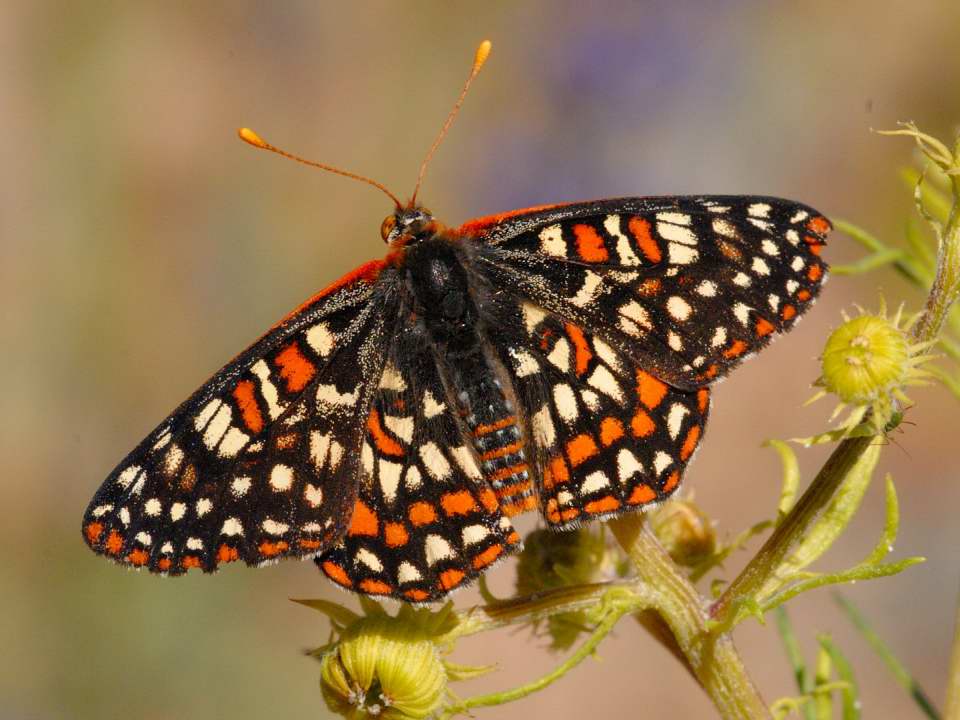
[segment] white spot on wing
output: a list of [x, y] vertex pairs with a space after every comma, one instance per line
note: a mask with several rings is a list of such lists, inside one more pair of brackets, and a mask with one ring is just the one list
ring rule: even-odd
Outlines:
[[531, 354], [520, 348], [510, 347], [509, 353], [514, 362], [515, 372], [518, 377], [525, 377], [535, 374], [539, 371], [539, 364]]
[[611, 373], [602, 365], [598, 365], [588, 379], [588, 383], [595, 388], [617, 401], [622, 403], [623, 398], [621, 388]]
[[664, 471], [667, 468], [674, 462], [670, 455], [663, 451], [658, 451], [654, 458], [654, 466], [657, 476], [661, 475]]
[[383, 566], [378, 557], [374, 553], [367, 549], [362, 547], [357, 550], [355, 557], [358, 562], [363, 564], [375, 572], [383, 572]]
[[408, 444], [412, 441], [414, 429], [414, 421], [412, 417], [403, 417], [388, 415], [384, 415], [384, 423], [389, 430], [398, 437], [402, 439]]
[[604, 228], [611, 237], [615, 238], [617, 242], [616, 251], [622, 266], [633, 266], [640, 265], [640, 260], [633, 251], [628, 238], [620, 231], [620, 219], [618, 215], [612, 214], [606, 217], [604, 221]]
[[335, 338], [325, 323], [321, 322], [309, 328], [306, 334], [306, 339], [311, 348], [322, 357], [327, 357], [333, 349], [335, 342]]
[[308, 504], [314, 507], [318, 507], [323, 501], [323, 493], [322, 489], [313, 485], [314, 484], [307, 483], [304, 492], [304, 497]]
[[468, 546], [484, 540], [491, 533], [488, 529], [482, 525], [475, 525], [477, 524], [463, 527], [462, 536], [464, 546]]
[[385, 367], [382, 374], [379, 385], [380, 388], [401, 392], [407, 389], [407, 385], [403, 377], [392, 363], [388, 363]]
[[569, 385], [562, 383], [558, 383], [554, 388], [553, 393], [554, 403], [558, 413], [562, 419], [571, 424], [578, 417], [578, 409], [575, 395]]
[[692, 307], [681, 297], [676, 295], [669, 298], [666, 305], [668, 313], [675, 319], [679, 321], [686, 321], [692, 313]]
[[448, 478], [451, 472], [451, 468], [446, 458], [438, 447], [433, 442], [427, 442], [420, 446], [419, 453], [421, 458], [428, 473], [436, 480], [442, 480]]
[[133, 481], [141, 471], [141, 466], [130, 466], [121, 472], [116, 479], [116, 483], [124, 489], [128, 488]]
[[455, 555], [449, 543], [442, 537], [436, 534], [430, 534], [426, 537], [424, 545], [427, 564], [431, 566], [442, 560], [454, 558]]
[[265, 532], [274, 535], [282, 535], [289, 530], [289, 525], [285, 523], [276, 521], [271, 518], [266, 518], [261, 524], [261, 526]]
[[667, 426], [669, 434], [672, 440], [676, 440], [681, 430], [684, 418], [689, 412], [687, 407], [679, 403], [674, 403], [670, 408], [667, 419]]
[[419, 581], [423, 578], [421, 574], [411, 563], [404, 561], [399, 564], [397, 575], [397, 580], [400, 584]]
[[580, 491], [583, 496], [600, 490], [609, 486], [609, 480], [605, 473], [601, 471], [595, 471], [587, 475], [580, 487]]
[[449, 449], [455, 460], [468, 477], [478, 480], [482, 479], [483, 475], [470, 449], [465, 446], [460, 446]]
[[629, 449], [623, 448], [619, 451], [617, 458], [617, 466], [619, 479], [621, 483], [627, 482], [633, 475], [643, 472], [643, 466]]
[[398, 463], [391, 462], [381, 458], [379, 461], [379, 481], [383, 495], [390, 504], [395, 500], [403, 466]]
[[243, 536], [243, 527], [241, 521], [235, 517], [230, 517], [225, 520], [221, 529], [221, 534], [228, 536]]
[[567, 248], [562, 236], [562, 229], [559, 223], [547, 227], [542, 230], [539, 235], [541, 252], [551, 256], [565, 258], [567, 253]]
[[231, 492], [237, 498], [242, 497], [247, 493], [251, 486], [253, 480], [249, 477], [236, 477], [231, 484]]
[[286, 465], [279, 463], [272, 467], [269, 483], [274, 490], [279, 492], [288, 490], [292, 485], [294, 477], [293, 469]]
[[546, 359], [563, 372], [569, 372], [570, 368], [570, 347], [568, 342], [563, 338], [559, 338], [553, 349]]
[[669, 263], [675, 265], [682, 265], [691, 264], [697, 261], [699, 257], [698, 251], [691, 247], [675, 242], [668, 243], [668, 255]]
[[600, 276], [591, 270], [586, 270], [584, 283], [578, 292], [570, 301], [578, 307], [586, 307], [595, 300], [602, 285], [602, 280]]
[[541, 447], [552, 447], [556, 438], [556, 432], [548, 406], [546, 404], [530, 418], [534, 437]]

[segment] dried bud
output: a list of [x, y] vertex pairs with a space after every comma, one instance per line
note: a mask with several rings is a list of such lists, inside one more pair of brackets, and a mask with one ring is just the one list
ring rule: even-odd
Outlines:
[[673, 560], [681, 566], [692, 567], [697, 565], [713, 555], [716, 550], [716, 534], [713, 522], [709, 518], [690, 498], [679, 498], [665, 503], [648, 514], [651, 529]]

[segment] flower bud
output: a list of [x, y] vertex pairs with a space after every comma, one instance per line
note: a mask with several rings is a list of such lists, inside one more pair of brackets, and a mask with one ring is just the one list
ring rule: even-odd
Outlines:
[[716, 552], [716, 534], [714, 524], [709, 518], [690, 498], [677, 498], [662, 505], [648, 514], [650, 526], [657, 538], [674, 561], [682, 566], [693, 567], [711, 557]]
[[822, 385], [826, 390], [835, 394], [845, 403], [861, 405], [871, 402], [881, 395], [904, 383], [910, 368], [910, 348], [904, 333], [893, 323], [884, 317], [864, 314], [846, 321], [832, 333], [827, 342], [822, 357]]

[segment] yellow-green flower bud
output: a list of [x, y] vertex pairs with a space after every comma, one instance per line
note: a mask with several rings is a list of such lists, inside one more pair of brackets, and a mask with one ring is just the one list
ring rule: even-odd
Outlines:
[[716, 534], [714, 524], [704, 512], [690, 499], [679, 498], [668, 502], [648, 514], [648, 518], [653, 532], [673, 560], [681, 566], [692, 567], [712, 556], [716, 550]]
[[362, 618], [345, 629], [340, 640], [321, 658], [321, 688], [329, 708], [341, 716], [355, 720], [377, 717], [389, 720], [425, 719], [438, 709], [444, 700], [447, 683], [446, 670], [429, 631], [408, 619], [382, 615]]
[[[517, 591], [520, 596], [561, 587], [596, 582], [611, 571], [613, 563], [602, 530], [585, 527], [569, 531], [535, 530], [524, 539], [524, 549], [519, 557], [517, 567]], [[552, 649], [561, 650], [569, 648], [590, 624], [585, 612], [571, 612], [551, 616], [546, 621], [546, 630], [552, 640]]]
[[860, 405], [870, 403], [880, 395], [904, 383], [910, 368], [910, 348], [904, 333], [888, 319], [874, 315], [861, 315], [845, 322], [832, 333], [827, 342], [822, 357], [822, 373], [821, 384], [826, 390], [835, 394], [845, 403]]

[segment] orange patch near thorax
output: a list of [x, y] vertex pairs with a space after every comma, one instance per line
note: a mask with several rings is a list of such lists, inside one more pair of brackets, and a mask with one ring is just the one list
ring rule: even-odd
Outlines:
[[280, 375], [285, 381], [288, 392], [294, 393], [303, 390], [316, 373], [316, 367], [303, 354], [295, 340], [288, 345], [275, 357], [274, 362], [278, 368]]

